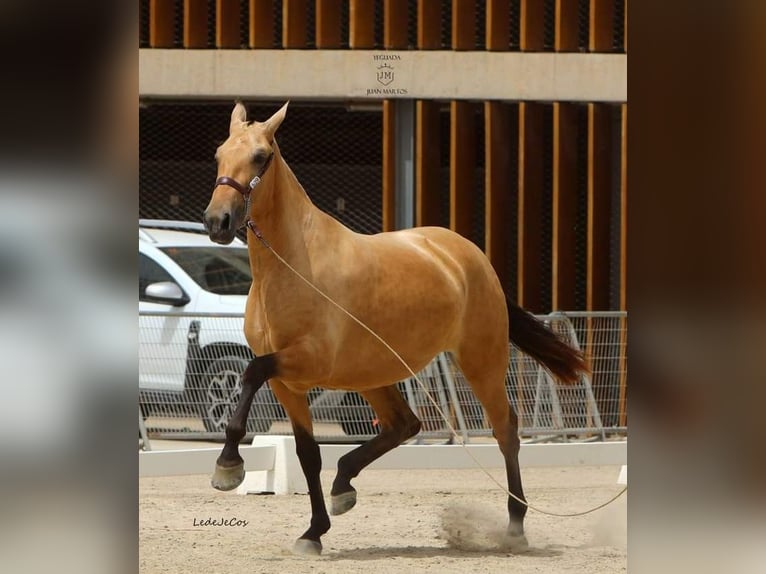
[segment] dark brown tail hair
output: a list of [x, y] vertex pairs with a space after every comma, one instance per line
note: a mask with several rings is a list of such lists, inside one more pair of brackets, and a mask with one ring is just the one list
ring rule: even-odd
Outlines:
[[571, 384], [577, 382], [581, 373], [590, 373], [590, 369], [582, 352], [575, 349], [560, 339], [558, 335], [537, 318], [512, 302], [508, 300], [509, 326], [509, 338], [518, 348], [541, 364], [563, 383]]

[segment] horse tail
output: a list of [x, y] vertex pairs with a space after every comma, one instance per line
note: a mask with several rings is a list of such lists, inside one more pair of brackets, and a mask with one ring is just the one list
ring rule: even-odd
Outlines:
[[528, 312], [512, 302], [508, 300], [509, 320], [509, 335], [511, 342], [528, 355], [544, 366], [557, 378], [564, 383], [571, 384], [578, 381], [580, 373], [589, 373], [590, 369], [582, 352], [575, 349], [561, 340], [557, 334], [549, 328], [541, 321]]

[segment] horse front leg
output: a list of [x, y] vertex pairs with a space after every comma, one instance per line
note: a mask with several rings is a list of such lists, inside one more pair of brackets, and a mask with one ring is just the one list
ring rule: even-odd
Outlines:
[[242, 391], [235, 412], [227, 423], [225, 443], [221, 453], [216, 462], [215, 471], [211, 480], [212, 487], [222, 491], [229, 491], [240, 485], [245, 478], [244, 462], [239, 453], [238, 446], [246, 431], [246, 420], [252, 404], [253, 398], [264, 382], [276, 373], [276, 363], [274, 354], [269, 354], [252, 359], [242, 376]]
[[297, 554], [320, 555], [322, 550], [321, 536], [329, 530], [331, 524], [323, 496], [320, 475], [322, 465], [319, 445], [313, 437], [313, 427], [308, 402], [306, 395], [293, 392], [279, 381], [272, 381], [272, 389], [276, 397], [282, 405], [292, 424], [296, 445], [296, 452], [308, 485], [312, 513], [309, 527], [295, 543], [293, 551]]

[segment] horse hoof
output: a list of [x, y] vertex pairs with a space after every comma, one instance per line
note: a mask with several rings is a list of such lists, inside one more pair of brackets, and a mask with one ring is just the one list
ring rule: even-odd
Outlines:
[[508, 539], [508, 546], [509, 550], [513, 553], [522, 553], [526, 552], [529, 548], [529, 544], [525, 535], [521, 534], [522, 535], [509, 535], [507, 541]]
[[336, 495], [331, 496], [331, 515], [340, 515], [348, 511], [355, 506], [357, 498], [357, 494], [355, 490], [351, 490], [351, 491]]
[[293, 553], [297, 555], [310, 556], [320, 556], [322, 551], [322, 546], [321, 542], [303, 538], [299, 538], [295, 543], [293, 547]]
[[242, 463], [236, 466], [228, 468], [216, 464], [215, 471], [211, 479], [211, 485], [216, 489], [222, 491], [229, 491], [234, 489], [242, 483], [245, 477], [244, 464]]

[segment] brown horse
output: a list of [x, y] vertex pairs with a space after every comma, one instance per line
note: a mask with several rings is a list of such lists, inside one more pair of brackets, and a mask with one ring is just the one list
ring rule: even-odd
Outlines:
[[[450, 351], [484, 408], [505, 459], [509, 491], [524, 499], [518, 460], [517, 418], [506, 395], [505, 376], [509, 360], [509, 339], [564, 382], [572, 382], [587, 368], [583, 358], [526, 311], [506, 301], [501, 285], [487, 257], [472, 242], [445, 228], [426, 227], [369, 235], [355, 233], [314, 206], [280, 152], [274, 135], [287, 114], [287, 103], [267, 121], [247, 123], [245, 107], [237, 101], [231, 116], [229, 138], [217, 149], [218, 179], [203, 218], [211, 240], [225, 244], [232, 242], [236, 231], [250, 220], [249, 255], [253, 279], [245, 311], [245, 336], [255, 356], [243, 374], [240, 400], [226, 428], [226, 440], [211, 481], [216, 490], [232, 490], [244, 480], [243, 460], [238, 451], [253, 398], [266, 379], [289, 417], [295, 434], [297, 453], [309, 487], [312, 514], [309, 528], [294, 545], [297, 553], [320, 554], [320, 538], [331, 526], [320, 483], [321, 453], [314, 437], [306, 393], [313, 387], [358, 391], [370, 404], [380, 421], [381, 433], [341, 458], [331, 492], [331, 514], [343, 514], [356, 504], [356, 491], [350, 482], [365, 466], [418, 433], [422, 425], [394, 385], [410, 373], [379, 341], [320, 296], [277, 259], [271, 248], [318, 288], [365, 323], [397, 351], [416, 373], [441, 351]], [[525, 547], [523, 520], [527, 506], [508, 497], [510, 540]], [[271, 245], [256, 239], [256, 232]]]

